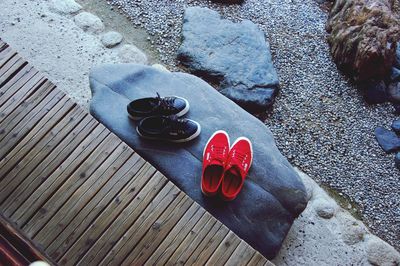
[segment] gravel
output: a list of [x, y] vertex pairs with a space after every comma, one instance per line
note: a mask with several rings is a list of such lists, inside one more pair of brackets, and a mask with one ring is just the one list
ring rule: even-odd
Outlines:
[[152, 37], [148, 39], [159, 53], [161, 61], [173, 70], [180, 70], [175, 58], [176, 51], [180, 44], [180, 33], [184, 7], [189, 6], [201, 6], [208, 7], [220, 12], [225, 17], [237, 22], [243, 19], [250, 19], [264, 31], [270, 44], [275, 66], [279, 74], [281, 85], [281, 92], [277, 99], [272, 112], [261, 116], [274, 134], [278, 146], [284, 155], [296, 166], [312, 177], [320, 184], [328, 187], [351, 202], [345, 205], [350, 209], [357, 207], [365, 223], [370, 227], [371, 231], [400, 250], [400, 171], [394, 167], [394, 154], [387, 155], [383, 152], [374, 138], [374, 129], [378, 126], [390, 127], [391, 123], [396, 117], [393, 112], [393, 108], [388, 104], [370, 106], [366, 104], [361, 95], [337, 69], [331, 59], [326, 39], [325, 24], [328, 14], [320, 8], [315, 0], [246, 0], [243, 5], [230, 5], [214, 4], [208, 1], [172, 0], [161, 1], [155, 0], [109, 0], [109, 2], [131, 19], [134, 25], [144, 28]]

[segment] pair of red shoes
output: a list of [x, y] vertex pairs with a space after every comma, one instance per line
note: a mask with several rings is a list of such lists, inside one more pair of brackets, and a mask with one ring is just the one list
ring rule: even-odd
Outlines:
[[213, 134], [206, 145], [203, 154], [203, 166], [201, 182], [201, 189], [204, 194], [208, 196], [213, 196], [217, 194], [220, 188], [221, 195], [224, 200], [234, 200], [243, 186], [245, 178], [251, 166], [253, 157], [252, 145], [249, 139], [241, 137], [236, 140], [232, 146], [230, 146], [229, 136], [225, 131], [219, 130]]

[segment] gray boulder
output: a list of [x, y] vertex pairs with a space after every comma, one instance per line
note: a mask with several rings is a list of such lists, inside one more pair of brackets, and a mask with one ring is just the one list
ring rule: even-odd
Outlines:
[[[151, 163], [176, 185], [244, 240], [270, 259], [276, 255], [295, 218], [303, 211], [307, 204], [306, 192], [300, 178], [290, 164], [281, 154], [277, 148], [272, 134], [264, 124], [218, 92], [204, 81], [192, 75], [183, 73], [172, 73], [147, 66], [130, 64], [107, 65], [94, 69], [90, 75], [90, 84], [93, 96], [90, 106], [91, 114]], [[242, 191], [233, 202], [225, 202], [218, 198], [209, 198], [202, 195], [200, 188], [203, 149], [209, 137], [218, 129], [226, 130], [230, 135], [232, 141], [241, 136], [246, 136], [252, 140], [254, 147], [254, 161]], [[174, 144], [140, 139], [135, 131], [136, 123], [128, 118], [126, 106], [131, 100], [144, 97], [154, 96], [158, 91], [162, 96], [177, 95], [184, 97], [190, 102], [191, 108], [188, 117], [199, 122], [202, 127], [202, 134], [194, 141], [184, 144]]]
[[392, 123], [391, 127], [393, 131], [395, 131], [399, 136], [400, 134], [400, 119], [396, 119], [398, 120], [394, 120]]
[[375, 130], [375, 136], [379, 144], [384, 151], [388, 153], [393, 152], [400, 150], [400, 139], [396, 134], [395, 132], [386, 129], [382, 127], [377, 127]]
[[182, 34], [184, 40], [178, 51], [178, 59], [193, 73], [218, 86], [219, 91], [250, 112], [262, 112], [271, 106], [277, 93], [279, 84], [278, 77], [272, 62], [269, 45], [265, 38], [264, 33], [251, 21], [245, 20], [240, 23], [234, 23], [226, 19], [222, 19], [218, 13], [207, 8], [191, 7], [185, 10]]

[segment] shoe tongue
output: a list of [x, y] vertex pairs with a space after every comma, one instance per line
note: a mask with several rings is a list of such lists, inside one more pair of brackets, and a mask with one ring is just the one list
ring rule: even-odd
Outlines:
[[210, 164], [214, 165], [218, 165], [223, 166], [223, 164], [220, 160], [216, 159], [212, 159], [214, 160], [211, 160]]
[[229, 169], [227, 170], [232, 174], [238, 176], [242, 177], [241, 176], [241, 174], [239, 169], [235, 166], [234, 166]]

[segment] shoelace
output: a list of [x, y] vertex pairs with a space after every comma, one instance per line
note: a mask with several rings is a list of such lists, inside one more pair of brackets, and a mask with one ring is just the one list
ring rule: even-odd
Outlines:
[[243, 165], [245, 160], [247, 159], [248, 155], [237, 151], [238, 150], [234, 150], [232, 156], [232, 160], [236, 162], [237, 164], [242, 165]]
[[188, 120], [186, 119], [180, 119], [176, 116], [167, 116], [163, 121], [164, 125], [165, 125], [171, 129], [181, 134], [185, 133], [186, 127], [187, 129]]
[[161, 109], [166, 110], [175, 110], [176, 108], [174, 106], [175, 98], [173, 97], [161, 97], [159, 93], [157, 91], [157, 95], [156, 99], [158, 100], [158, 105]]
[[213, 145], [211, 146], [211, 150], [214, 154], [216, 160], [223, 162], [225, 161], [225, 155], [227, 151], [227, 149], [226, 147]]

